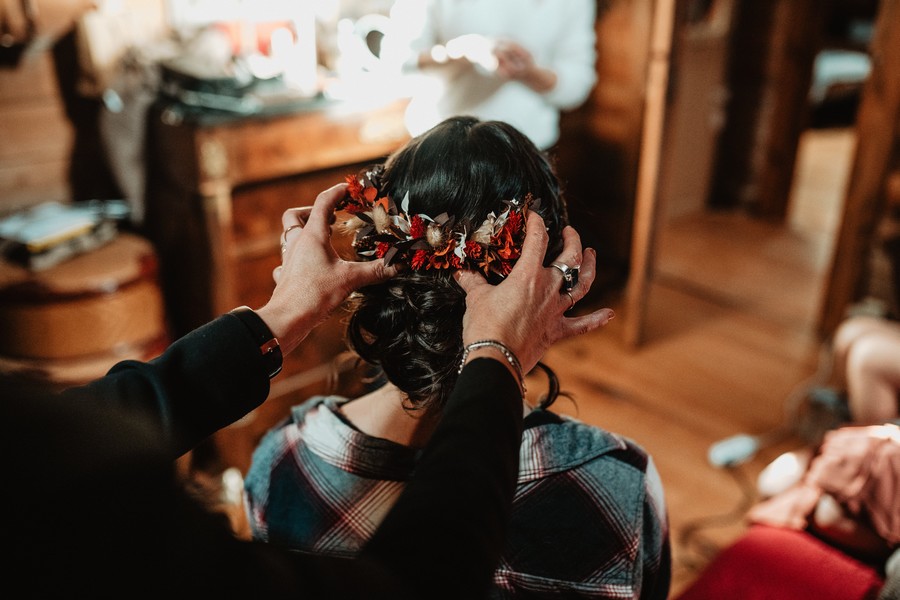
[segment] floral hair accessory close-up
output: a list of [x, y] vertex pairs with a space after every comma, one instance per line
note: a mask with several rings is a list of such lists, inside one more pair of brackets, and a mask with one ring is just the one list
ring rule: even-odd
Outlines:
[[348, 184], [347, 194], [338, 205], [338, 210], [344, 210], [353, 216], [343, 224], [347, 230], [355, 233], [353, 246], [358, 256], [366, 260], [382, 257], [386, 264], [405, 263], [415, 270], [442, 269], [462, 269], [477, 270], [486, 275], [491, 273], [506, 277], [519, 257], [525, 235], [525, 223], [529, 206], [537, 206], [538, 201], [529, 192], [522, 201], [516, 199], [504, 200], [505, 209], [498, 215], [491, 211], [478, 227], [457, 220], [446, 212], [434, 217], [422, 213], [409, 215], [409, 195], [407, 191], [398, 208], [393, 198], [381, 193], [382, 165], [345, 178]]

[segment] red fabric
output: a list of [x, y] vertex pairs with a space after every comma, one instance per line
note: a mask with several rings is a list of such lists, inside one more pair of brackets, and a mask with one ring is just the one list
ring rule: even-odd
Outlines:
[[884, 582], [876, 569], [852, 558], [838, 549], [805, 532], [789, 529], [757, 525], [751, 527], [740, 539], [719, 554], [692, 585], [678, 596], [676, 600], [825, 600], [875, 600]]

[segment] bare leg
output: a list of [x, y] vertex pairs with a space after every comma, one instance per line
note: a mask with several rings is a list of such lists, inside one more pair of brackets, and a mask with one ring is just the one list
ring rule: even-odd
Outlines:
[[876, 424], [898, 418], [900, 411], [898, 404], [898, 394], [900, 394], [900, 325], [892, 322], [884, 322], [879, 331], [871, 330], [857, 338], [848, 350], [846, 357], [846, 371], [847, 389], [851, 415], [854, 421], [864, 424]]
[[832, 348], [834, 364], [833, 376], [837, 388], [845, 390], [847, 386], [847, 357], [854, 344], [860, 339], [871, 333], [887, 333], [891, 332], [900, 339], [900, 324], [880, 318], [868, 316], [854, 316], [845, 320], [839, 325], [832, 338]]

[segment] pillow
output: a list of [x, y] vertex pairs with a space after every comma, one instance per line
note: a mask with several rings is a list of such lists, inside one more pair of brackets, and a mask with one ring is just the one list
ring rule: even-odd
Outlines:
[[753, 524], [741, 538], [718, 554], [696, 580], [674, 600], [720, 600], [726, 598], [746, 600], [876, 600], [885, 580], [875, 567], [861, 562], [804, 531]]

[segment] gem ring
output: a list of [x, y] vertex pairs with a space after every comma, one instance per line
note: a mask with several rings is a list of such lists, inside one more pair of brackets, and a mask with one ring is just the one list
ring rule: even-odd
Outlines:
[[563, 263], [558, 261], [551, 263], [551, 266], [557, 269], [562, 273], [563, 279], [560, 293], [566, 293], [571, 292], [575, 285], [578, 283], [579, 267], [571, 267]]

